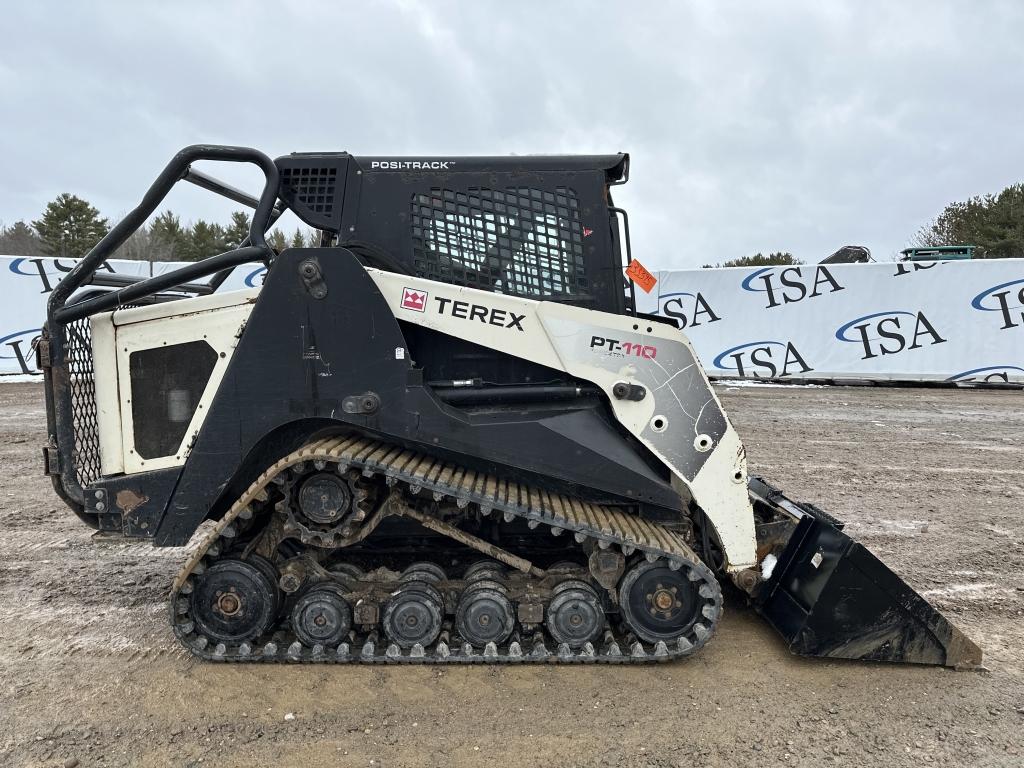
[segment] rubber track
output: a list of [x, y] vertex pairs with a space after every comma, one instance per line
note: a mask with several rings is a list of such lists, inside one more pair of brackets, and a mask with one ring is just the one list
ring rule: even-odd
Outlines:
[[[710, 640], [722, 611], [722, 595], [716, 578], [677, 533], [613, 507], [595, 504], [479, 472], [430, 456], [359, 435], [312, 441], [275, 463], [259, 476], [216, 525], [180, 571], [172, 585], [169, 608], [172, 627], [178, 639], [194, 654], [209, 661], [376, 663], [519, 663], [542, 662], [579, 663], [639, 663], [677, 659], [691, 655]], [[482, 652], [466, 644], [451, 649], [442, 641], [427, 649], [416, 646], [404, 652], [397, 645], [381, 646], [374, 631], [354, 644], [342, 643], [336, 650], [304, 646], [287, 632], [277, 630], [268, 642], [212, 645], [207, 638], [197, 635], [188, 614], [192, 575], [198, 575], [217, 558], [220, 539], [228, 546], [253, 516], [252, 504], [268, 500], [267, 486], [283, 471], [306, 462], [328, 462], [359, 469], [365, 477], [382, 475], [390, 486], [403, 482], [413, 495], [431, 494], [435, 501], [450, 500], [463, 509], [472, 504], [483, 514], [501, 513], [506, 521], [524, 517], [532, 528], [544, 524], [554, 536], [568, 531], [579, 543], [593, 537], [603, 549], [614, 545], [626, 555], [641, 551], [650, 562], [664, 557], [672, 569], [685, 567], [691, 581], [700, 581], [703, 619], [694, 626], [689, 636], [669, 646], [662, 642], [648, 644], [635, 640], [626, 646], [625, 638], [608, 632], [600, 650], [588, 643], [579, 652], [562, 645], [551, 651], [540, 636], [526, 643], [510, 642], [499, 648], [490, 643]]]

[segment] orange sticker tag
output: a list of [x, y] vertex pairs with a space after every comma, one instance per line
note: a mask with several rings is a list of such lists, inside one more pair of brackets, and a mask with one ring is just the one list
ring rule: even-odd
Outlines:
[[638, 260], [633, 259], [624, 273], [646, 293], [650, 293], [658, 281]]

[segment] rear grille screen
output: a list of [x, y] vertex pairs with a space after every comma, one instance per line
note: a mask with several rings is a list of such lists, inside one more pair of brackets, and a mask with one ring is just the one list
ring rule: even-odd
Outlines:
[[588, 292], [589, 285], [584, 265], [583, 236], [577, 197], [571, 189], [560, 187], [552, 191], [515, 187], [503, 191], [484, 188], [471, 188], [465, 191], [436, 188], [413, 195], [411, 206], [415, 272], [420, 277], [495, 292], [531, 298], [579, 296]]
[[294, 199], [314, 213], [329, 215], [333, 213], [336, 191], [337, 167], [310, 167], [285, 167], [282, 172], [282, 184]]
[[180, 446], [215, 365], [217, 354], [206, 341], [198, 341], [163, 346], [131, 353], [129, 360], [133, 425], [134, 449], [141, 458], [148, 459], [173, 455]]
[[78, 482], [83, 487], [100, 477], [100, 459], [96, 400], [90, 322], [88, 317], [69, 323], [67, 327], [66, 348], [74, 438], [72, 461]]

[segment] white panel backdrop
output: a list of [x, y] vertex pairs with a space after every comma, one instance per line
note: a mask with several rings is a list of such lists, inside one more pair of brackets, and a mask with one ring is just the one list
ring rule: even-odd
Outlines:
[[[45, 318], [47, 299], [53, 288], [74, 265], [77, 260], [52, 258], [0, 256], [0, 374], [38, 374], [31, 351], [32, 339], [38, 335]], [[181, 265], [177, 263], [151, 263], [142, 261], [110, 260], [103, 267], [107, 271], [140, 276], [162, 273]], [[244, 265], [235, 269], [221, 290], [232, 290], [262, 284], [264, 268], [258, 265]]]
[[[655, 272], [659, 280], [650, 295], [636, 289], [639, 309], [673, 318], [687, 332], [710, 375], [757, 378], [844, 378], [890, 380], [957, 380], [1024, 381], [1024, 259], [916, 264], [879, 263], [854, 265], [712, 269]], [[0, 374], [37, 374], [29, 347], [43, 323], [48, 294], [75, 261], [2, 256], [0, 268]], [[111, 260], [104, 268], [131, 275], [161, 274], [180, 264]], [[257, 264], [237, 267], [221, 290], [261, 286], [265, 270]]]
[[689, 336], [710, 375], [722, 377], [1009, 381], [1024, 382], [1024, 259], [917, 263], [884, 263], [820, 266], [709, 269], [658, 272], [658, 282], [649, 295], [636, 288], [639, 310], [674, 318]]

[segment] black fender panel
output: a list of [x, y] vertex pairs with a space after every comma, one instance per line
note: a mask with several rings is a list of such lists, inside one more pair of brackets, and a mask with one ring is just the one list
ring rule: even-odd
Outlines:
[[[203, 520], [230, 501], [224, 499], [246, 457], [268, 435], [293, 421], [314, 420], [321, 428], [327, 422], [461, 458], [484, 469], [499, 467], [508, 474], [556, 481], [628, 503], [651, 506], [658, 517], [681, 514], [683, 503], [666, 478], [648, 465], [597, 408], [546, 408], [534, 414], [520, 410], [496, 418], [474, 419], [438, 400], [421, 382], [394, 313], [356, 257], [343, 247], [287, 250], [275, 259], [155, 534], [155, 544], [171, 546], [184, 544]], [[381, 405], [371, 413], [346, 413], [345, 399], [373, 392]], [[301, 263], [314, 261], [320, 276], [313, 282], [299, 274]], [[279, 456], [295, 447], [280, 445]], [[274, 455], [274, 445], [260, 449]]]

